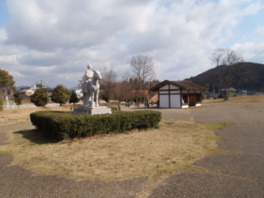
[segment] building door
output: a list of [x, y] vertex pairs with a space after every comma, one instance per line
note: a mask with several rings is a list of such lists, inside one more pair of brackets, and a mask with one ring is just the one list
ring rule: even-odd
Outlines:
[[189, 106], [195, 106], [196, 104], [196, 95], [194, 94], [189, 94]]

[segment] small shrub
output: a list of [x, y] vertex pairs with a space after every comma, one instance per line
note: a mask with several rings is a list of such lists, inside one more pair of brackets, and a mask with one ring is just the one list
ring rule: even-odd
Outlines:
[[22, 92], [16, 91], [14, 94], [14, 100], [15, 104], [19, 106], [20, 105], [22, 104], [23, 97], [21, 93]]
[[69, 102], [74, 104], [79, 102], [79, 98], [77, 96], [76, 92], [72, 90], [71, 93], [70, 97]]
[[110, 107], [112, 112], [113, 113], [114, 113], [118, 111], [119, 111], [117, 107], [112, 106]]
[[62, 85], [58, 85], [52, 92], [51, 99], [53, 102], [58, 103], [59, 103], [61, 107], [64, 104], [69, 101], [71, 94], [71, 93], [67, 88]]
[[47, 89], [43, 88], [39, 88], [41, 89], [37, 89], [33, 95], [31, 97], [31, 102], [35, 104], [37, 106], [46, 106], [47, 102], [48, 104], [49, 99], [48, 92], [47, 94]]
[[59, 140], [78, 137], [83, 137], [109, 133], [110, 132], [122, 132], [133, 129], [144, 129], [157, 126], [161, 119], [161, 112], [147, 111], [125, 112], [117, 112], [113, 114], [93, 115], [84, 115], [84, 114], [76, 116], [71, 112], [58, 112], [44, 111], [34, 112], [35, 113], [30, 114], [30, 118], [33, 125], [44, 132], [48, 137]]

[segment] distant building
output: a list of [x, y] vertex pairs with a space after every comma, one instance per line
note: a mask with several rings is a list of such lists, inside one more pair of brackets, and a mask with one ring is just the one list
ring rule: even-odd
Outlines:
[[36, 88], [34, 85], [33, 87], [21, 89], [20, 92], [24, 95], [29, 97], [33, 95], [35, 93], [36, 89]]
[[241, 89], [237, 90], [237, 96], [247, 96], [248, 95], [247, 90], [239, 90]]
[[191, 106], [200, 106], [202, 102], [202, 95], [203, 91], [207, 90], [208, 88], [202, 85], [188, 81], [172, 81], [166, 80], [151, 88], [150, 91], [154, 91], [158, 92], [158, 97], [157, 106], [161, 108], [187, 108]]
[[237, 95], [237, 90], [233, 88], [221, 88], [223, 89], [219, 89], [219, 98], [226, 98], [227, 94], [228, 94], [229, 97], [233, 97]]
[[24, 87], [20, 88], [19, 92], [21, 92], [23, 96], [23, 103], [30, 103], [30, 98], [36, 91], [38, 89], [41, 87], [47, 89], [48, 96], [51, 97], [52, 93], [52, 89], [48, 87], [45, 84], [41, 83], [43, 84], [32, 85], [34, 86]]

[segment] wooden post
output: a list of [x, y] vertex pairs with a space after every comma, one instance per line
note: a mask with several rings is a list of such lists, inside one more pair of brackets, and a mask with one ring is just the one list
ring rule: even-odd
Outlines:
[[182, 89], [180, 89], [180, 108], [182, 108], [182, 99], [183, 101]]
[[189, 93], [189, 89], [187, 92], [187, 100], [188, 106], [190, 106], [189, 102], [190, 102], [189, 96], [190, 98]]
[[171, 99], [170, 94], [171, 96], [170, 89], [170, 84], [168, 84], [168, 92], [169, 102], [168, 100], [169, 104], [169, 108], [171, 108]]
[[160, 89], [158, 89], [158, 98], [157, 105], [159, 109], [160, 106]]

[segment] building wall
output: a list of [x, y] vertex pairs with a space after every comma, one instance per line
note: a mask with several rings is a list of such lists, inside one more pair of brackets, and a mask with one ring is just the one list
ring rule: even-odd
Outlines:
[[167, 84], [159, 89], [159, 107], [162, 108], [181, 108], [181, 95], [180, 88], [170, 84]]

